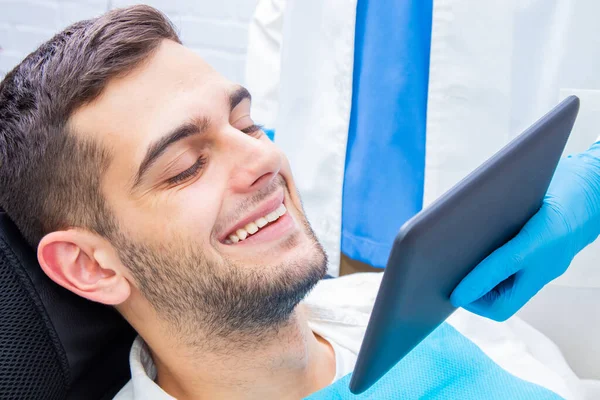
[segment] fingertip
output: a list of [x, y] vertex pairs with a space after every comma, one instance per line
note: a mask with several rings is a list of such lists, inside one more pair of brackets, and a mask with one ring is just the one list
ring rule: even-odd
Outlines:
[[475, 301], [482, 297], [487, 292], [485, 285], [480, 277], [477, 276], [479, 271], [474, 270], [461, 281], [451, 294], [450, 299], [451, 303], [456, 307], [462, 307]]
[[477, 303], [478, 302], [474, 302], [463, 306], [463, 308], [471, 313], [478, 315], [482, 315], [485, 311], [480, 308]]
[[497, 322], [503, 322], [509, 319], [513, 314], [507, 306], [505, 298], [501, 296], [493, 301], [487, 301], [486, 307], [480, 307], [481, 311], [477, 314], [479, 315]]
[[462, 303], [463, 304], [460, 300], [460, 298], [457, 299], [455, 296], [451, 295], [450, 298], [450, 302], [453, 307], [458, 308], [462, 307]]
[[498, 306], [494, 306], [489, 309], [489, 310], [486, 316], [488, 318], [497, 322], [504, 322], [509, 319], [512, 315], [513, 314], [506, 309], [502, 307]]
[[489, 319], [493, 319], [497, 310], [497, 298], [489, 293], [462, 307], [466, 310], [472, 313]]
[[453, 306], [457, 308], [459, 308], [470, 303], [470, 301], [468, 301], [466, 296], [460, 288], [460, 284], [452, 293], [450, 297], [450, 301]]

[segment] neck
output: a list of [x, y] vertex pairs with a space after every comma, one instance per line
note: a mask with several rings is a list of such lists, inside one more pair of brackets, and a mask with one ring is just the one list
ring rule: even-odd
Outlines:
[[148, 339], [147, 343], [152, 350], [152, 355], [158, 371], [157, 382], [166, 392], [180, 400], [224, 398], [231, 399], [295, 399], [302, 398], [330, 384], [335, 374], [335, 358], [331, 345], [311, 331], [304, 315], [303, 306], [299, 305], [284, 326], [267, 333], [258, 342], [255, 337], [230, 341], [228, 345], [224, 343], [211, 343], [210, 339], [204, 341], [201, 350], [176, 343], [171, 343], [164, 337], [157, 340]]

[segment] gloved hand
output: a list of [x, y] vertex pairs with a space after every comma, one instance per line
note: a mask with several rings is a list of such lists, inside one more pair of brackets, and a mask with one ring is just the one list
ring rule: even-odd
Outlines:
[[585, 152], [570, 156], [560, 161], [540, 210], [527, 222], [518, 235], [494, 252], [484, 260], [456, 287], [451, 296], [451, 301], [454, 306], [464, 308], [476, 314], [499, 321], [506, 320], [516, 312], [545, 285], [565, 272], [575, 255], [594, 240], [600, 232], [600, 142], [597, 142]]

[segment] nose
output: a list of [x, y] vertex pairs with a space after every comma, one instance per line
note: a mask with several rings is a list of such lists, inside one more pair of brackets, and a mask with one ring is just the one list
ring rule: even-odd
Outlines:
[[239, 193], [250, 192], [254, 192], [267, 186], [276, 178], [280, 171], [282, 166], [282, 159], [281, 154], [277, 147], [266, 137], [258, 138], [236, 131], [229, 140], [227, 146], [226, 157], [231, 160], [230, 187], [231, 190]]

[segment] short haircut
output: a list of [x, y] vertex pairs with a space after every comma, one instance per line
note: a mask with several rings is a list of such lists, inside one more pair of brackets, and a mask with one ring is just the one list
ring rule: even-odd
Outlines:
[[7, 75], [0, 84], [0, 205], [15, 223], [27, 241], [35, 248], [44, 235], [50, 232], [75, 227], [85, 228], [104, 236], [109, 236], [115, 226], [114, 219], [100, 190], [103, 174], [111, 160], [111, 153], [96, 141], [79, 139], [69, 129], [68, 119], [77, 109], [97, 98], [111, 79], [125, 75], [149, 57], [164, 39], [181, 42], [172, 24], [161, 12], [151, 7], [141, 5], [110, 11], [97, 18], [75, 23], [56, 35], [29, 55]]

